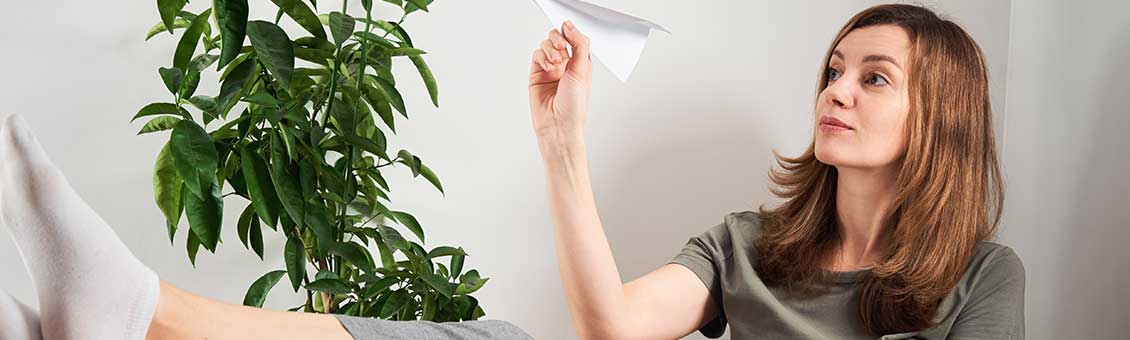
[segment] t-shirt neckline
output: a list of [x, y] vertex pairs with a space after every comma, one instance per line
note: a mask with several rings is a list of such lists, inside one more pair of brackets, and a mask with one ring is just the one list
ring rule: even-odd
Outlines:
[[824, 269], [824, 271], [832, 274], [832, 281], [836, 283], [846, 284], [847, 283], [857, 283], [862, 281], [871, 271], [870, 269], [864, 269], [852, 271], [832, 271]]

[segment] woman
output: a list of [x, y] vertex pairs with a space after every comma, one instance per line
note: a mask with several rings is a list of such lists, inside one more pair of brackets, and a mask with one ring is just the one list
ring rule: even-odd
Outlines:
[[532, 56], [529, 91], [533, 126], [544, 162], [556, 236], [558, 264], [576, 332], [583, 339], [672, 339], [697, 331], [718, 338], [729, 323], [732, 338], [859, 339], [1023, 339], [1024, 268], [1011, 248], [988, 242], [998, 224], [1003, 193], [992, 128], [985, 61], [977, 44], [957, 25], [924, 8], [908, 5], [881, 5], [866, 9], [849, 20], [832, 42], [818, 80], [813, 142], [799, 158], [777, 156], [780, 167], [769, 175], [784, 203], [776, 207], [728, 214], [723, 223], [694, 238], [667, 265], [623, 285], [593, 202], [583, 132], [592, 69], [587, 38], [569, 23], [551, 32]]

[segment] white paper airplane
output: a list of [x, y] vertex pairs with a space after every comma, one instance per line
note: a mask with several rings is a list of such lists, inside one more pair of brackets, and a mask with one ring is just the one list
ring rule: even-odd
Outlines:
[[557, 29], [567, 20], [571, 20], [581, 32], [589, 37], [591, 45], [591, 54], [607, 67], [621, 82], [626, 82], [637, 63], [644, 48], [651, 29], [656, 29], [669, 33], [671, 32], [653, 22], [578, 0], [533, 0]]

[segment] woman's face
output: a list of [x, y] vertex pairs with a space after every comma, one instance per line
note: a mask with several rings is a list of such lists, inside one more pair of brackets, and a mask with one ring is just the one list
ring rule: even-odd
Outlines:
[[900, 27], [892, 25], [879, 25], [855, 29], [847, 34], [834, 49], [833, 55], [826, 66], [828, 85], [819, 95], [816, 107], [815, 153], [818, 161], [838, 167], [879, 168], [894, 165], [905, 153], [907, 145], [904, 126], [909, 107], [907, 75], [909, 39], [905, 31]]

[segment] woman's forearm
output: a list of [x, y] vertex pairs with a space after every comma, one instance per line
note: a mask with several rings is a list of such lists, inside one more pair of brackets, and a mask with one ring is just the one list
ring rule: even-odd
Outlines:
[[622, 282], [597, 212], [589, 176], [586, 150], [582, 136], [539, 140], [547, 181], [547, 188], [552, 215], [559, 271], [575, 328], [582, 339], [605, 338], [615, 334], [614, 328], [624, 325], [617, 318], [623, 317], [625, 304]]

